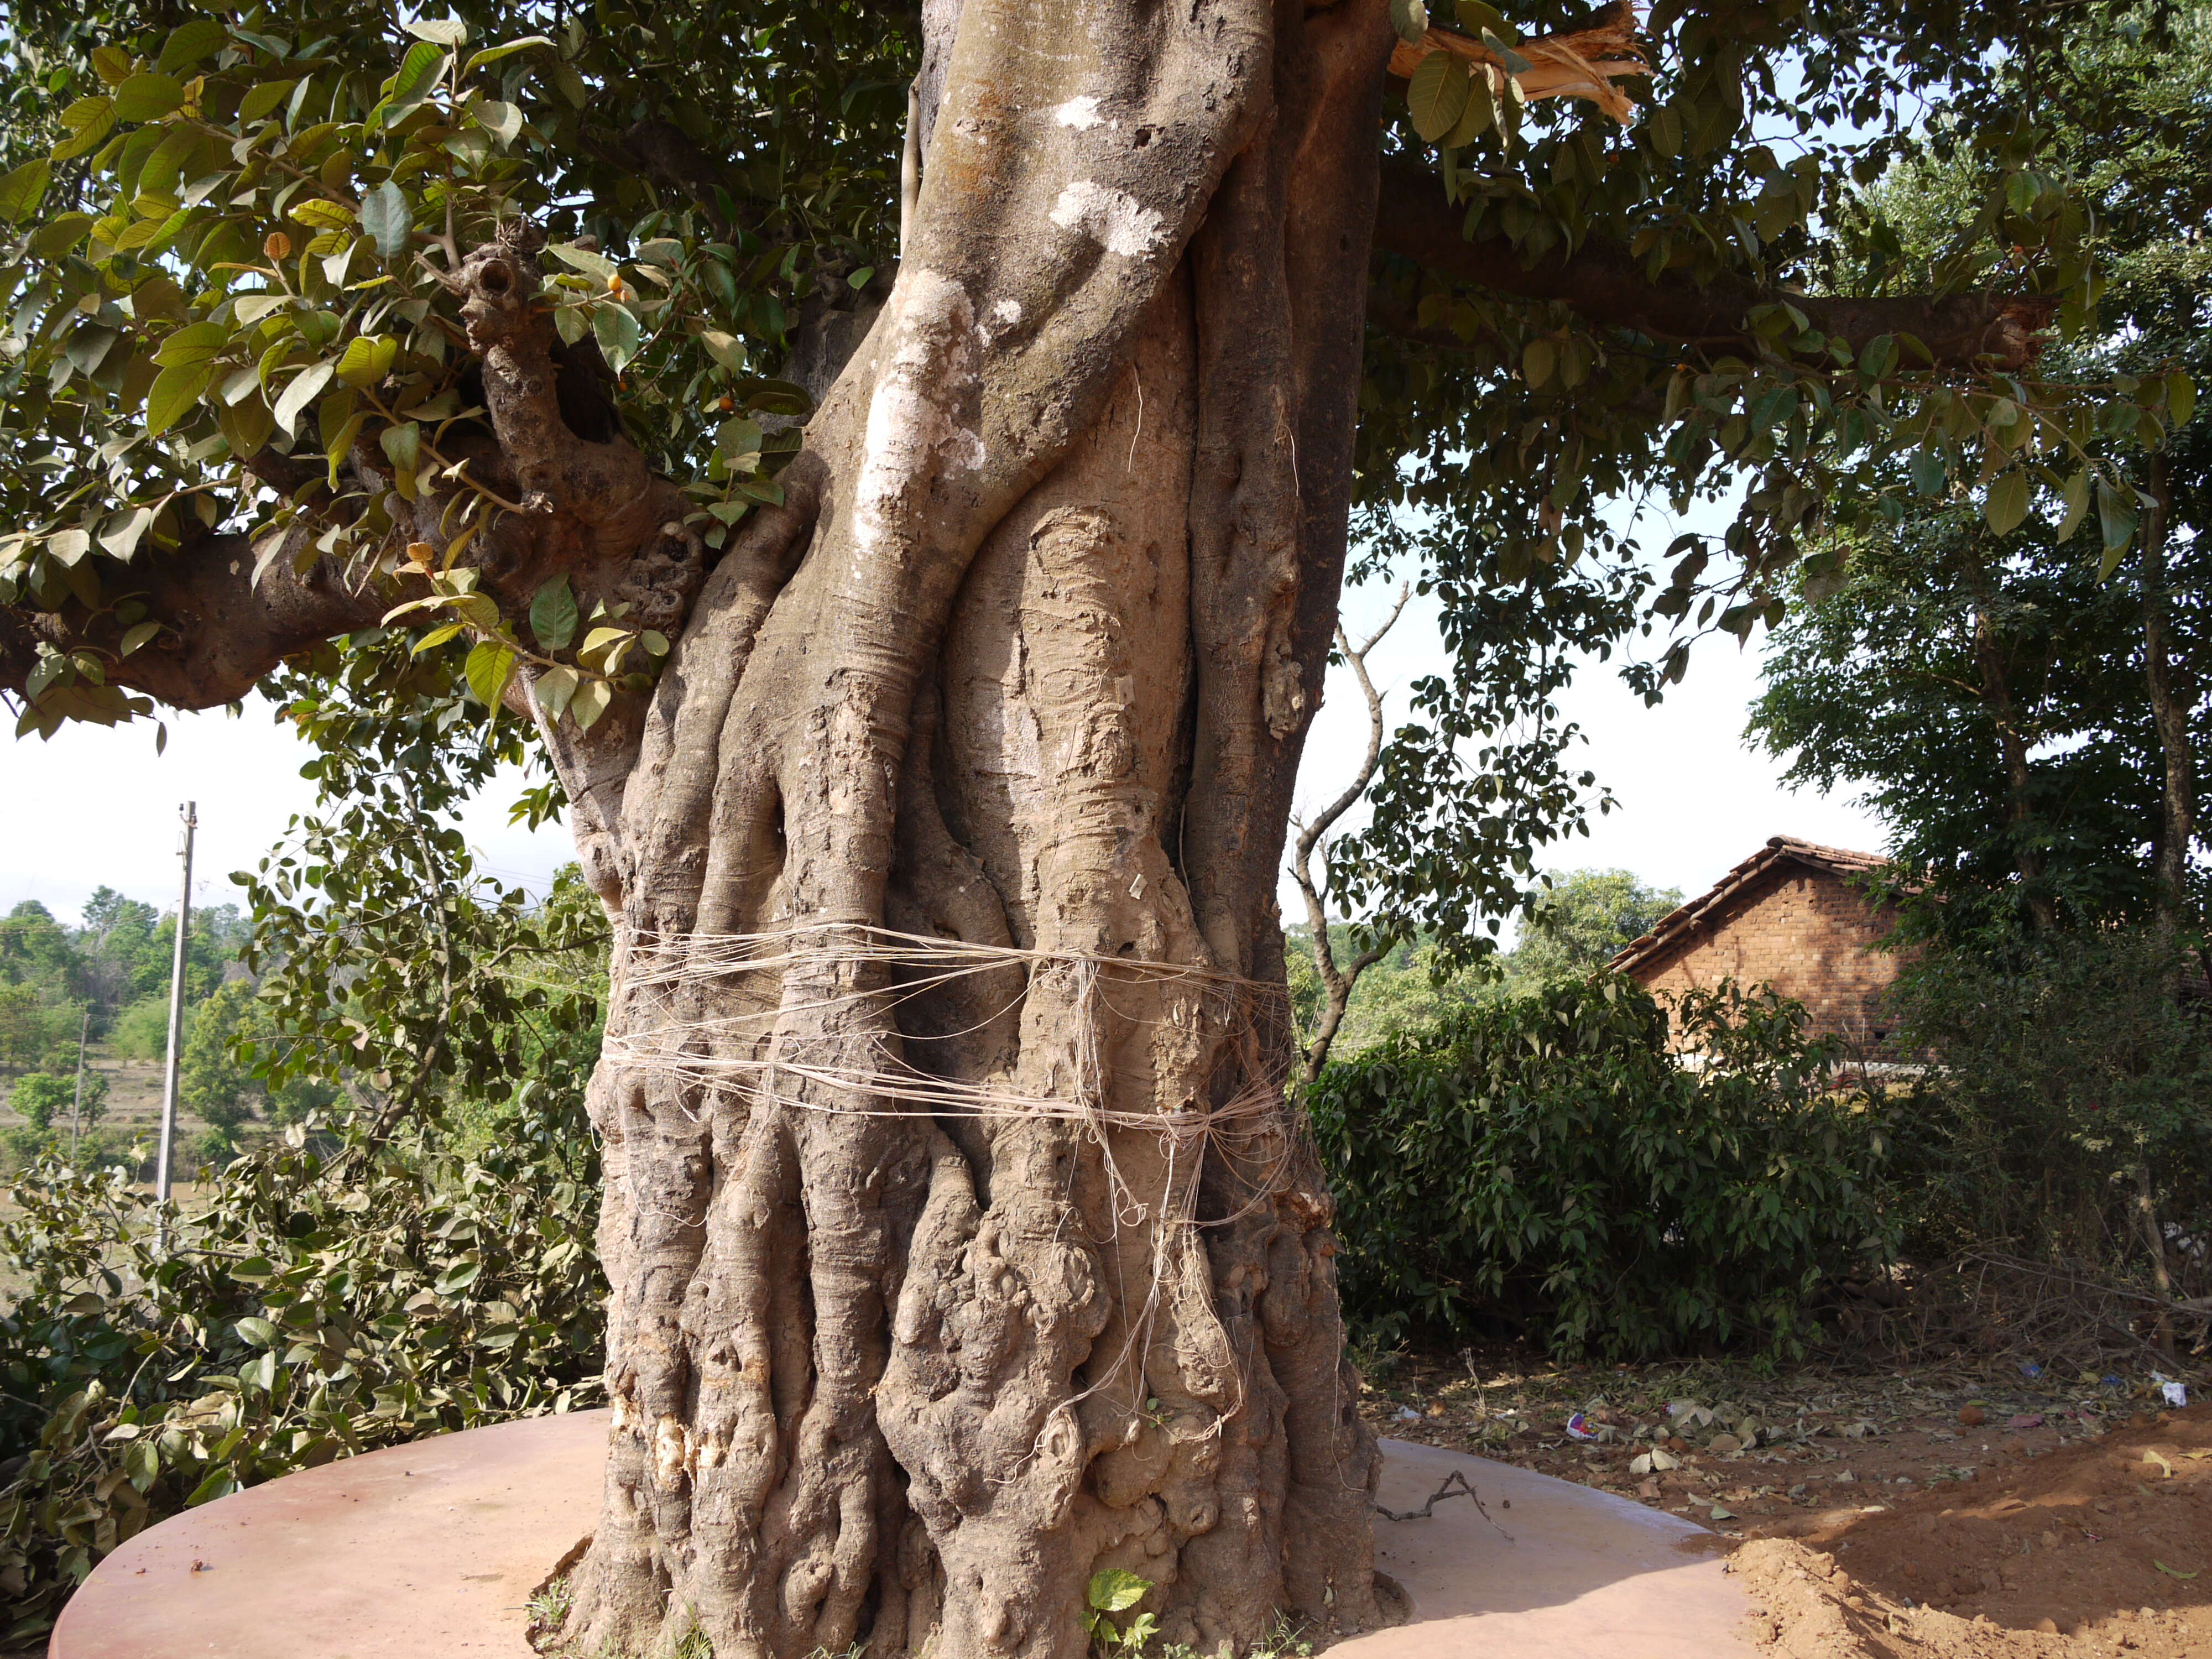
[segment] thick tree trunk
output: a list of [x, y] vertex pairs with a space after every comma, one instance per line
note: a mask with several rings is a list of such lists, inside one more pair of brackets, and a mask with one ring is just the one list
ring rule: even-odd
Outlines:
[[[1273, 893], [1296, 763], [1333, 622], [1343, 555], [1387, 15], [1364, 0], [1315, 12], [1230, 0], [1159, 10], [1121, 0], [1042, 9], [969, 0], [921, 97], [933, 133], [897, 285], [785, 477], [789, 504], [749, 524], [705, 581], [649, 710], [578, 737], [552, 729], [587, 870], [619, 922], [606, 1048], [592, 1092], [607, 1175], [600, 1246], [612, 1288], [607, 1376], [616, 1419], [603, 1513], [557, 1642], [580, 1652], [669, 1653], [696, 1628], [718, 1656], [908, 1655], [1076, 1659], [1088, 1581], [1109, 1566], [1137, 1573], [1167, 1638], [1241, 1651], [1276, 1617], [1346, 1630], [1379, 1622], [1368, 1518], [1376, 1460], [1342, 1360], [1327, 1188], [1281, 1089], [1293, 1061]], [[488, 388], [520, 378], [486, 327]]]
[[2007, 784], [2007, 815], [2014, 860], [2033, 919], [2039, 931], [2049, 933], [2057, 926], [2056, 905], [2045, 884], [2045, 866], [2042, 849], [2035, 839], [2027, 738], [2006, 664], [2004, 648], [1992, 613], [1993, 594], [1980, 551], [1978, 526], [1968, 529], [1965, 566], [1975, 606], [1973, 615], [1973, 650], [1983, 696], [1992, 718]]
[[2143, 522], [2143, 617], [2147, 691], [2160, 744], [2161, 768], [2161, 818], [2156, 836], [2156, 926], [2169, 941], [2179, 933], [2187, 908], [2189, 863], [2195, 837], [2196, 787], [2187, 702], [2175, 690], [2166, 544], [2172, 492], [2166, 457], [2162, 453], [2151, 458], [2151, 505]]

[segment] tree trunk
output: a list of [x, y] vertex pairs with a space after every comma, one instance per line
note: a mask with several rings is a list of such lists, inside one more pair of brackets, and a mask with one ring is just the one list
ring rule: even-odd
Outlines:
[[[586, 1653], [670, 1653], [696, 1629], [723, 1655], [1077, 1658], [1088, 1581], [1109, 1566], [1138, 1574], [1165, 1638], [1242, 1651], [1283, 1613], [1328, 1630], [1379, 1623], [1368, 1517], [1377, 1461], [1342, 1358], [1327, 1188], [1281, 1088], [1294, 1060], [1273, 895], [1296, 764], [1333, 623], [1343, 558], [1388, 16], [1368, 0], [1314, 12], [1225, 0], [1160, 10], [1117, 0], [1044, 7], [931, 6], [923, 175], [894, 293], [786, 471], [787, 506], [750, 520], [705, 580], [649, 708], [578, 735], [549, 725], [587, 872], [618, 921], [605, 1050], [592, 1088], [607, 1180], [599, 1243], [612, 1289], [606, 1378], [615, 1419], [603, 1511], [557, 1644]], [[494, 420], [541, 345], [476, 323]]]
[[2179, 933], [2188, 901], [2188, 868], [2195, 833], [2194, 761], [2188, 727], [2189, 707], [2174, 688], [2166, 551], [2172, 489], [2166, 458], [2162, 452], [2151, 457], [2150, 507], [2143, 522], [2143, 617], [2147, 691], [2160, 747], [2162, 813], [2156, 840], [2156, 924], [2162, 938], [2171, 942]]
[[1966, 571], [1974, 601], [1973, 650], [1984, 698], [1993, 720], [2007, 784], [2007, 815], [2014, 860], [2037, 928], [2048, 934], [2057, 924], [2056, 905], [2045, 883], [2045, 866], [2041, 848], [2036, 843], [2029, 787], [2028, 744], [1993, 615], [1993, 594], [1979, 546], [1978, 524], [1966, 531]]

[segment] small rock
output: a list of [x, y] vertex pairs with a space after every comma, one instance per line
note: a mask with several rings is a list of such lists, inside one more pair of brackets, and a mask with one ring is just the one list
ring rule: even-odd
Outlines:
[[2042, 1413], [2016, 1413], [2010, 1418], [2010, 1426], [2015, 1430], [2032, 1430], [2043, 1426], [2045, 1419]]
[[1970, 1405], [1961, 1408], [1958, 1413], [1958, 1419], [1962, 1425], [1968, 1427], [1982, 1426], [1987, 1420], [1986, 1413], [1979, 1407]]
[[2038, 1632], [2054, 1635], [2059, 1633], [2059, 1628], [2054, 1620], [2049, 1617], [2045, 1617], [2039, 1620], [2035, 1627]]

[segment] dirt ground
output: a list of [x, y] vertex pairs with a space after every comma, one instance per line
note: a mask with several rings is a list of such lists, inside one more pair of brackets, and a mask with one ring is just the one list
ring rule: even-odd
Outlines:
[[1380, 1433], [1475, 1453], [1620, 1494], [1697, 1521], [1737, 1543], [1733, 1562], [1759, 1610], [1749, 1634], [1787, 1659], [2086, 1659], [2125, 1654], [2151, 1659], [2212, 1659], [2212, 1402], [2169, 1407], [2160, 1376], [2142, 1364], [2092, 1375], [2057, 1364], [1993, 1376], [1960, 1370], [1859, 1374], [1819, 1370], [1766, 1374], [1742, 1366], [1558, 1368], [1529, 1364], [1510, 1352], [1401, 1363], [1369, 1383], [1362, 1409]]

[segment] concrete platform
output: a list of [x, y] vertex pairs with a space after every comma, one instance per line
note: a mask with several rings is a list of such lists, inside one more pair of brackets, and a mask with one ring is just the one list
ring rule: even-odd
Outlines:
[[[608, 1413], [597, 1412], [525, 1421], [392, 1448], [273, 1481], [162, 1522], [109, 1556], [66, 1607], [51, 1639], [51, 1659], [534, 1659], [523, 1637], [527, 1595], [595, 1523]], [[1413, 1622], [1339, 1644], [1329, 1653], [1347, 1659], [1723, 1659], [1753, 1651], [1735, 1630], [1749, 1603], [1721, 1568], [1711, 1533], [1630, 1502], [1497, 1462], [1389, 1441], [1382, 1503], [1394, 1510], [1416, 1509], [1454, 1468], [1474, 1482], [1498, 1528], [1462, 1497], [1443, 1501], [1428, 1520], [1377, 1522], [1378, 1562], [1413, 1597]]]

